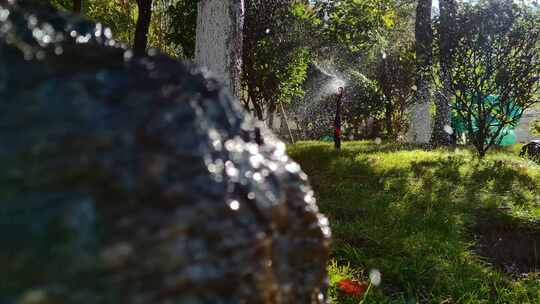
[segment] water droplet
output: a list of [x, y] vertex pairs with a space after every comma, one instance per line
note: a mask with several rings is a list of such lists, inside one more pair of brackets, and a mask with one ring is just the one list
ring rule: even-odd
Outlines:
[[214, 140], [212, 143], [212, 145], [216, 151], [221, 151], [222, 149], [221, 141], [217, 140]]
[[381, 274], [379, 270], [377, 269], [372, 269], [369, 274], [369, 278], [372, 285], [373, 284], [375, 286], [379, 286], [381, 282]]
[[454, 132], [453, 128], [449, 125], [445, 125], [444, 128], [444, 130], [447, 134], [452, 135]]
[[[5, 33], [9, 32], [11, 30], [12, 26], [12, 24], [10, 22], [6, 22], [0, 26], [0, 32]], [[10, 36], [7, 36], [6, 38], [6, 42], [9, 43], [13, 43], [11, 42], [10, 41]]]
[[28, 18], [28, 25], [31, 29], [32, 28], [36, 26], [38, 22], [37, 18], [33, 15], [30, 15]]
[[63, 52], [64, 54], [64, 49], [60, 46], [58, 46], [54, 48], [54, 54], [58, 55], [62, 55]]
[[33, 59], [34, 55], [31, 49], [27, 47], [23, 49], [24, 59], [28, 61], [29, 61]]
[[107, 27], [107, 28], [104, 29], [104, 34], [107, 39], [111, 39], [112, 37], [112, 33], [111, 29]]
[[1, 22], [5, 22], [9, 16], [10, 13], [9, 10], [5, 9], [0, 9], [0, 20]]
[[262, 182], [263, 178], [261, 174], [261, 173], [258, 172], [253, 174], [253, 179], [257, 182]]
[[259, 154], [255, 154], [249, 158], [250, 160], [251, 165], [255, 168], [259, 168], [264, 161], [264, 160], [263, 156]]
[[42, 39], [42, 41], [44, 44], [48, 44], [50, 43], [52, 39], [50, 35], [44, 35]]
[[36, 51], [35, 57], [36, 55], [36, 59], [41, 60], [43, 60], [45, 57], [45, 52], [41, 50], [37, 52]]
[[43, 32], [42, 30], [38, 28], [34, 28], [32, 31], [32, 35], [38, 40], [42, 40], [40, 39], [42, 38], [44, 33]]
[[234, 164], [230, 161], [228, 161], [225, 163], [226, 173], [229, 177], [234, 177], [232, 178], [238, 177], [239, 173], [239, 170], [235, 168]]
[[328, 226], [329, 224], [329, 222], [327, 218], [323, 216], [320, 216], [319, 219], [319, 224], [322, 226]]
[[96, 37], [100, 37], [102, 33], [102, 24], [100, 23], [96, 23], [95, 27], [94, 34]]
[[268, 168], [272, 171], [276, 171], [278, 167], [276, 163], [275, 162], [271, 162], [267, 164]]
[[248, 147], [248, 152], [252, 154], [258, 154], [259, 152], [259, 150], [258, 145], [254, 144], [249, 144]]
[[267, 191], [266, 190], [265, 195], [269, 201], [274, 202], [272, 203], [276, 203], [276, 201], [277, 199], [275, 194], [271, 191]]
[[285, 166], [285, 169], [290, 173], [294, 174], [298, 173], [301, 169], [299, 165], [297, 163], [291, 162]]
[[225, 143], [225, 149], [228, 151], [233, 151], [234, 147], [234, 142], [231, 140], [227, 140]]
[[123, 55], [125, 61], [126, 61], [130, 60], [133, 56], [133, 52], [130, 50], [126, 50]]
[[285, 152], [286, 151], [286, 147], [284, 143], [280, 142], [278, 142], [275, 147], [274, 155], [278, 157], [282, 156]]
[[230, 202], [229, 205], [230, 208], [235, 211], [240, 209], [240, 203], [236, 200], [234, 200]]
[[89, 34], [87, 34], [83, 36], [82, 35], [77, 37], [76, 39], [76, 43], [85, 44], [83, 43], [88, 43], [90, 40], [92, 36]]

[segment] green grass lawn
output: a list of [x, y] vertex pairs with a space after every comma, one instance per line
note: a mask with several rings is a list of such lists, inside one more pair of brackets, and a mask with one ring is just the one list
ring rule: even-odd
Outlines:
[[[289, 154], [303, 166], [316, 192], [320, 208], [330, 219], [334, 239], [331, 261], [328, 267], [331, 285], [330, 295], [336, 303], [540, 303], [540, 282], [536, 274], [513, 276], [502, 269], [497, 260], [479, 254], [476, 229], [480, 223], [493, 233], [513, 231], [518, 228], [533, 236], [523, 246], [536, 250], [536, 237], [540, 232], [535, 220], [540, 218], [540, 167], [517, 156], [519, 147], [490, 153], [484, 160], [478, 160], [473, 152], [466, 149], [428, 151], [392, 144], [377, 145], [371, 142], [347, 142], [340, 153], [335, 152], [331, 143], [313, 142], [302, 142], [289, 146]], [[340, 294], [334, 284], [343, 277], [366, 280], [370, 269], [378, 269], [382, 274], [382, 282], [379, 286], [371, 288], [365, 297], [355, 298]], [[520, 238], [508, 234], [499, 249], [488, 245], [486, 249], [504, 252], [512, 241], [519, 242]], [[537, 257], [533, 254], [531, 263], [540, 262], [540, 249]]]

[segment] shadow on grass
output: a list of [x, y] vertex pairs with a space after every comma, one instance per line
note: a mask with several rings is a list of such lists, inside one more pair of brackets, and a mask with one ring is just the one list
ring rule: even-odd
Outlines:
[[[386, 282], [383, 286], [385, 293], [394, 299], [402, 297], [428, 301], [460, 298], [467, 294], [474, 300], [489, 300], [493, 295], [493, 288], [511, 288], [509, 283], [487, 265], [486, 260], [496, 265], [505, 265], [505, 258], [496, 256], [497, 252], [478, 248], [477, 253], [488, 257], [484, 259], [471, 251], [471, 244], [476, 240], [469, 227], [475, 227], [477, 238], [483, 238], [488, 248], [496, 235], [503, 230], [492, 229], [500, 224], [478, 212], [488, 207], [497, 208], [503, 203], [520, 204], [530, 204], [531, 193], [536, 195], [538, 182], [524, 171], [502, 161], [481, 162], [460, 154], [453, 154], [446, 151], [435, 151], [417, 158], [416, 147], [410, 146], [401, 149], [396, 145], [376, 145], [364, 143], [346, 144], [341, 152], [335, 152], [331, 145], [312, 144], [296, 146], [291, 153], [308, 174], [317, 194], [321, 210], [329, 216], [334, 236], [333, 259], [363, 269], [377, 268], [381, 270]], [[507, 255], [529, 265], [539, 262], [535, 255], [531, 261], [530, 254], [537, 249], [535, 243], [536, 237], [519, 230], [512, 230], [518, 239], [531, 244], [520, 247], [527, 257], [517, 257], [513, 250]], [[483, 222], [494, 224], [485, 229], [474, 224]], [[498, 231], [494, 234], [483, 235], [484, 231]], [[395, 166], [385, 166], [387, 162], [400, 164]], [[526, 266], [522, 269], [527, 271], [537, 269]], [[413, 152], [408, 154], [392, 153], [404, 151]]]
[[540, 223], [520, 219], [510, 216], [500, 209], [491, 208], [477, 211], [475, 224], [471, 227], [471, 231], [474, 235], [476, 240], [474, 249], [487, 259], [488, 262], [502, 271], [511, 274], [515, 279], [526, 273], [537, 272], [540, 268]]
[[[528, 200], [524, 195], [527, 191], [535, 191], [537, 187], [537, 182], [531, 176], [512, 165], [507, 164], [501, 161], [494, 161], [491, 165], [483, 166], [477, 163], [473, 165], [472, 172], [469, 179], [467, 187], [467, 199], [470, 201], [479, 201], [482, 191], [487, 192], [493, 197], [504, 197], [511, 201], [520, 204], [526, 204]], [[505, 202], [497, 202], [500, 204]]]

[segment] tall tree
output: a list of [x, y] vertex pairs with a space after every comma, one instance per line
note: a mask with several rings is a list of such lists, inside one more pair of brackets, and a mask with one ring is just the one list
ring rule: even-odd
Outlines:
[[177, 54], [184, 58], [190, 59], [194, 59], [195, 53], [197, 18], [197, 6], [198, 0], [177, 0], [169, 6], [166, 13], [170, 16], [171, 24], [165, 37], [166, 41], [172, 45], [177, 49]]
[[248, 107], [252, 107], [255, 116], [261, 120], [267, 120], [272, 125], [274, 113], [294, 98], [303, 95], [302, 85], [307, 69], [309, 58], [309, 54], [302, 40], [304, 34], [300, 28], [302, 24], [298, 16], [294, 15], [295, 5], [295, 0], [246, 0], [246, 13], [245, 17], [243, 51], [244, 66], [242, 84], [247, 94], [244, 104]]
[[411, 116], [410, 133], [413, 142], [420, 143], [428, 143], [430, 139], [431, 127], [430, 101], [432, 54], [432, 45], [433, 35], [431, 19], [432, 0], [418, 0], [416, 12], [415, 38], [416, 40], [416, 89], [415, 103], [411, 110]]
[[379, 90], [384, 96], [384, 103], [385, 107], [384, 122], [387, 136], [394, 139], [401, 138], [407, 129], [408, 124], [407, 117], [407, 111], [414, 102], [414, 90], [416, 70], [415, 49], [415, 33], [414, 35], [416, 3], [411, 1], [396, 0], [391, 12], [391, 27], [381, 33], [381, 37], [371, 51], [371, 55], [365, 62], [363, 70], [368, 70], [367, 76], [377, 81]]
[[138, 15], [136, 27], [135, 32], [134, 43], [133, 48], [135, 56], [144, 56], [147, 47], [148, 39], [149, 28], [151, 20], [152, 4], [152, 0], [137, 0], [138, 11]]
[[457, 4], [455, 0], [439, 0], [440, 14], [438, 34], [440, 73], [442, 85], [441, 91], [435, 100], [436, 108], [436, 112], [435, 123], [431, 140], [432, 144], [436, 146], [444, 146], [452, 144], [452, 136], [451, 121], [450, 100], [451, 102], [450, 83], [450, 76], [448, 71], [452, 63], [452, 54], [456, 41], [455, 33], [457, 26], [456, 18], [457, 10]]
[[240, 79], [242, 67], [242, 42], [243, 20], [244, 9], [243, 4], [244, 0], [200, 0], [198, 6], [195, 59], [196, 63], [205, 66], [223, 80], [225, 86], [229, 88], [231, 92], [234, 96], [239, 97], [240, 93]]
[[399, 46], [394, 46], [389, 53], [385, 53], [379, 61], [375, 63], [375, 70], [372, 76], [377, 82], [380, 90], [384, 96], [383, 100], [385, 109], [384, 117], [387, 136], [394, 139], [399, 135], [400, 129], [406, 127], [405, 116], [407, 108], [411, 106], [414, 91], [411, 89], [414, 84], [415, 66], [414, 57], [414, 53], [411, 49], [407, 48], [400, 49]]
[[452, 58], [452, 64], [447, 71], [450, 75], [450, 90], [454, 96], [452, 107], [455, 114], [457, 132], [466, 136], [468, 142], [476, 148], [481, 159], [492, 146], [501, 144], [503, 140], [518, 123], [524, 111], [540, 102], [540, 19], [536, 12], [516, 5], [506, 0], [492, 0], [483, 2], [462, 4], [459, 14], [460, 25]]

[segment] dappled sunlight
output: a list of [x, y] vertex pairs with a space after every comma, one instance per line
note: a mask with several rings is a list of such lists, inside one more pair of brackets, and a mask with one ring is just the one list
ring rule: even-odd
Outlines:
[[[365, 141], [345, 143], [341, 152], [336, 153], [328, 143], [304, 142], [289, 147], [292, 157], [299, 162], [308, 174], [317, 194], [321, 210], [329, 216], [335, 239], [333, 257], [339, 263], [349, 263], [358, 269], [379, 268], [386, 279], [381, 286], [385, 293], [396, 292], [406, 295], [414, 291], [420, 299], [430, 299], [435, 294], [446, 294], [451, 298], [470, 297], [471, 301], [489, 296], [492, 284], [499, 284], [501, 297], [513, 290], [505, 281], [504, 277], [484, 262], [480, 252], [470, 251], [475, 239], [469, 231], [475, 221], [476, 211], [485, 208], [520, 210], [523, 217], [539, 214], [540, 206], [537, 202], [540, 182], [539, 167], [502, 151], [495, 151], [482, 161], [476, 158], [473, 151], [461, 148], [453, 152], [445, 149], [427, 151], [408, 146]], [[473, 288], [478, 293], [470, 293]]]

